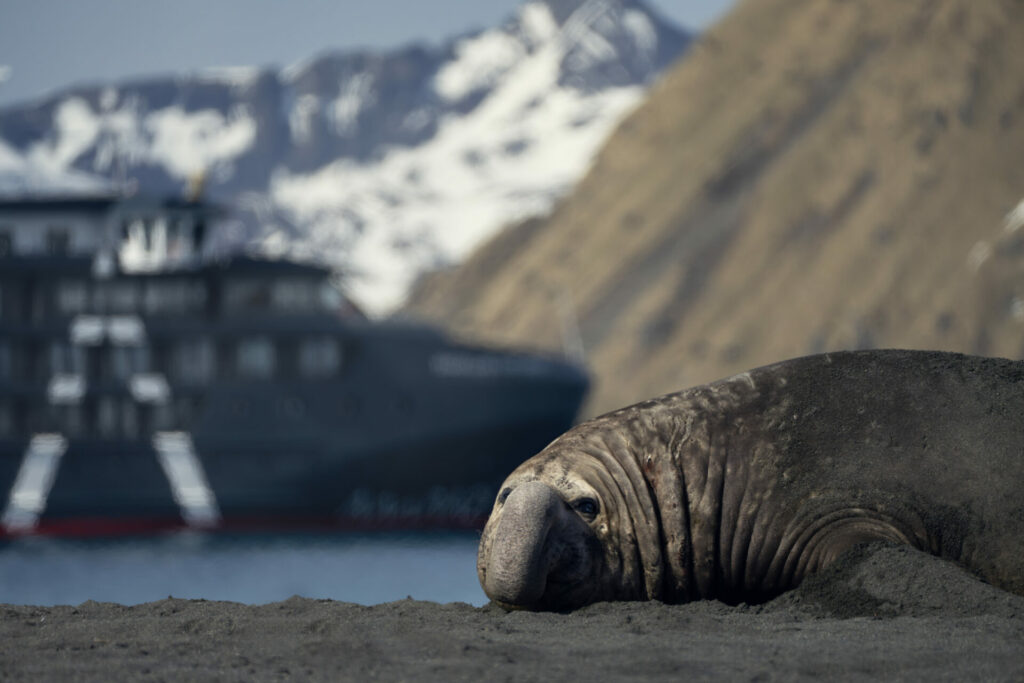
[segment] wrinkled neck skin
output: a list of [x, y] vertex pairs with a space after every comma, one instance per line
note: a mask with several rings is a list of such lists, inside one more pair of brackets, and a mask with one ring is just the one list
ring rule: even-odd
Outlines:
[[[663, 399], [649, 409], [648, 444], [652, 446], [639, 456], [661, 516], [661, 537], [666, 567], [663, 600], [672, 603], [714, 598], [732, 601], [760, 594], [771, 559], [770, 549], [777, 541], [775, 511], [770, 509], [774, 482], [757, 462], [771, 459], [758, 428], [748, 423], [747, 411], [736, 411], [734, 407], [746, 404], [756, 392], [748, 375], [742, 376]], [[768, 406], [754, 413], [760, 420]]]
[[761, 447], [750, 435], [755, 431], [731, 408], [754, 390], [745, 377], [643, 403], [612, 414], [587, 439], [593, 451], [602, 446], [628, 478], [637, 503], [624, 508], [632, 514], [620, 515], [622, 528], [634, 532], [621, 534], [617, 541], [635, 544], [635, 551], [623, 554], [638, 561], [624, 572], [622, 578], [635, 585], [636, 599], [654, 599], [672, 603], [711, 598], [730, 600], [759, 593], [771, 565], [771, 553], [764, 552], [779, 538], [760, 509], [772, 496], [772, 482], [755, 463]]
[[677, 603], [700, 599], [759, 602], [798, 585], [805, 576], [829, 564], [849, 548], [864, 541], [884, 540], [936, 551], [919, 515], [907, 507], [895, 514], [892, 502], [863, 498], [853, 504], [851, 492], [822, 490], [802, 496], [779, 490], [787, 483], [780, 456], [791, 448], [792, 433], [782, 426], [795, 410], [786, 397], [757, 384], [748, 372], [731, 378], [639, 404], [598, 419], [585, 441], [603, 446], [630, 475], [633, 490], [641, 503], [630, 507], [629, 521], [635, 534], [620, 537], [617, 542], [636, 543], [636, 552], [623, 554], [641, 562], [622, 574], [627, 581], [633, 577], [641, 598]]

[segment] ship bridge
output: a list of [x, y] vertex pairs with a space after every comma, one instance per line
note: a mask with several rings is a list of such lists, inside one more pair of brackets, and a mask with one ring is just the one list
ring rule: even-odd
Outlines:
[[92, 259], [94, 272], [100, 276], [108, 276], [116, 272], [149, 272], [178, 268], [195, 263], [206, 251], [211, 233], [211, 225], [226, 214], [222, 207], [207, 202], [156, 198], [141, 196], [98, 195], [85, 197], [31, 197], [0, 199], [0, 258], [13, 257], [41, 259], [75, 257]]

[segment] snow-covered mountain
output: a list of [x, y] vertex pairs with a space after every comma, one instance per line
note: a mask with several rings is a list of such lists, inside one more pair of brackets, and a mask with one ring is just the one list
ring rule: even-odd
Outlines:
[[208, 194], [237, 208], [233, 241], [294, 257], [326, 261], [347, 273], [352, 294], [372, 312], [386, 312], [400, 302], [411, 280], [422, 271], [459, 261], [477, 244], [511, 221], [547, 210], [584, 172], [597, 148], [620, 118], [638, 102], [652, 78], [683, 51], [690, 36], [659, 18], [638, 0], [533, 0], [499, 27], [470, 34], [436, 47], [412, 46], [389, 52], [334, 52], [279, 70], [227, 69], [70, 90], [42, 101], [0, 110], [0, 192], [84, 190], [129, 180], [148, 192], [179, 192], [187, 179], [204, 171]]

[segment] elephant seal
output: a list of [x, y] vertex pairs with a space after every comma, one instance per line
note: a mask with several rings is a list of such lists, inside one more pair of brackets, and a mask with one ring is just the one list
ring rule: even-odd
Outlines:
[[699, 599], [758, 602], [790, 589], [855, 545], [876, 540], [899, 542], [954, 561], [996, 586], [1024, 595], [1024, 362], [934, 352], [887, 350], [833, 353], [790, 360], [627, 407], [578, 425], [515, 470], [501, 487], [478, 549], [478, 576], [488, 597], [506, 608], [566, 611], [598, 600], [654, 600], [675, 603]]

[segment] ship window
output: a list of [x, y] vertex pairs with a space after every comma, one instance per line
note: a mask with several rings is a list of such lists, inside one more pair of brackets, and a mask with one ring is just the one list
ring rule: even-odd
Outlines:
[[114, 281], [110, 282], [97, 283], [93, 290], [93, 306], [97, 312], [135, 312], [138, 307], [138, 292], [133, 283], [128, 281]]
[[168, 244], [167, 248], [168, 256], [173, 259], [181, 259], [187, 257], [192, 253], [191, 224], [188, 219], [178, 219], [170, 222], [168, 226]]
[[179, 381], [186, 384], [202, 384], [209, 381], [214, 376], [215, 368], [215, 356], [213, 344], [207, 339], [187, 339], [173, 349], [173, 369], [174, 377]]
[[201, 250], [204, 244], [206, 229], [206, 225], [205, 221], [201, 219], [197, 219], [195, 222], [193, 236], [193, 242], [195, 250], [197, 251]]
[[50, 366], [47, 370], [51, 373], [64, 374], [83, 374], [85, 367], [85, 354], [83, 348], [62, 342], [53, 342], [50, 347]]
[[30, 289], [31, 294], [30, 317], [33, 321], [39, 321], [45, 319], [50, 304], [49, 297], [51, 293], [47, 287], [39, 286]]
[[270, 303], [270, 294], [266, 283], [258, 280], [249, 279], [231, 280], [226, 285], [224, 297], [225, 305], [228, 310], [234, 311], [251, 309], [266, 310]]
[[13, 255], [13, 243], [12, 230], [6, 226], [0, 227], [0, 258], [8, 257]]
[[108, 350], [111, 355], [111, 366], [114, 377], [119, 380], [127, 380], [132, 373], [130, 353], [132, 349], [128, 347], [112, 347]]
[[312, 283], [305, 279], [293, 278], [282, 278], [273, 282], [271, 289], [271, 303], [275, 309], [288, 311], [299, 310], [308, 310], [314, 307], [316, 293]]
[[136, 310], [138, 306], [138, 291], [133, 282], [129, 281], [117, 281], [110, 283], [109, 302], [111, 310], [122, 312], [132, 312]]
[[149, 359], [148, 348], [144, 346], [114, 346], [109, 348], [111, 369], [113, 376], [119, 380], [127, 380], [133, 375], [148, 370]]
[[110, 397], [103, 397], [99, 402], [97, 409], [97, 430], [101, 436], [112, 436], [116, 430], [117, 416], [117, 408], [115, 400]]
[[88, 291], [85, 283], [81, 281], [64, 279], [57, 282], [56, 289], [56, 301], [59, 314], [76, 314], [86, 311], [88, 304]]
[[47, 347], [31, 345], [24, 348], [24, 353], [28, 368], [30, 368], [25, 374], [33, 379], [47, 380], [51, 376], [53, 372], [50, 366], [51, 358]]
[[50, 347], [50, 363], [48, 368], [44, 369], [43, 374], [52, 374], [68, 372], [65, 369], [67, 352], [66, 351], [66, 345], [60, 342], [53, 342]]
[[31, 377], [31, 361], [23, 347], [25, 345], [12, 341], [8, 341], [8, 376], [12, 379], [21, 379]]
[[84, 435], [84, 423], [82, 415], [82, 410], [81, 405], [73, 404], [62, 407], [63, 413], [63, 428], [66, 435], [71, 437]]
[[178, 279], [168, 279], [166, 280], [153, 280], [147, 283], [143, 300], [143, 305], [147, 313], [151, 314], [170, 313], [180, 313], [201, 308], [206, 302], [206, 292], [202, 283]]
[[46, 237], [46, 250], [49, 255], [64, 255], [69, 252], [70, 236], [67, 228], [59, 226], [53, 226], [49, 228]]
[[10, 402], [0, 401], [0, 435], [7, 436], [13, 434], [15, 430], [13, 410]]
[[175, 424], [174, 413], [172, 406], [168, 403], [163, 403], [152, 406], [152, 428], [156, 431], [166, 430], [174, 428]]
[[138, 407], [136, 403], [131, 399], [127, 399], [122, 402], [122, 422], [123, 432], [126, 437], [132, 438], [137, 436], [139, 432]]
[[339, 288], [329, 281], [321, 284], [319, 291], [319, 304], [322, 309], [330, 311], [338, 311], [346, 304], [346, 300]]
[[299, 349], [299, 363], [300, 373], [305, 377], [326, 377], [336, 373], [340, 364], [340, 353], [337, 340], [329, 336], [306, 338], [301, 343]]
[[271, 341], [265, 337], [252, 337], [240, 341], [237, 348], [236, 367], [238, 375], [249, 378], [268, 378], [273, 375], [275, 367], [275, 358], [274, 347]]
[[187, 428], [194, 419], [197, 412], [197, 404], [195, 399], [186, 398], [182, 398], [176, 401], [177, 416], [179, 421], [179, 425], [183, 428]]

